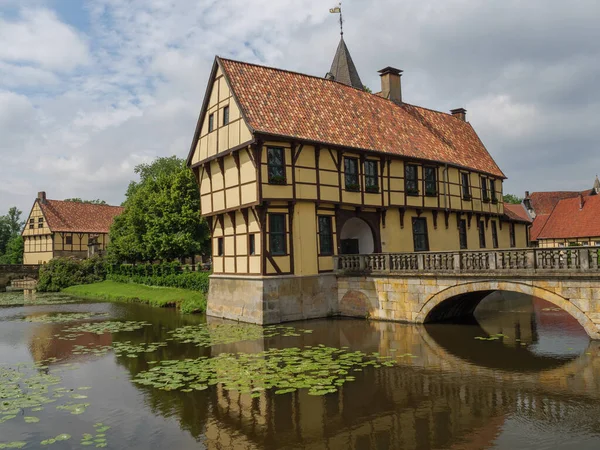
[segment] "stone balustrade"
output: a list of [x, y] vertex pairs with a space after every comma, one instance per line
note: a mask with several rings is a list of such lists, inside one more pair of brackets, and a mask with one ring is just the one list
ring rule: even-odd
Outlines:
[[468, 251], [393, 253], [360, 255], [344, 255], [334, 256], [334, 269], [337, 274], [352, 273], [386, 274], [391, 273], [441, 273], [466, 274], [495, 272], [495, 274], [508, 273], [513, 274], [521, 272], [525, 274], [553, 272], [600, 274], [600, 247], [561, 247], [557, 248], [535, 248]]

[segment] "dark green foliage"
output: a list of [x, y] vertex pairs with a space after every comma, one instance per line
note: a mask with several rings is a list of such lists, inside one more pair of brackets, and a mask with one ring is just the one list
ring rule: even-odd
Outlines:
[[4, 255], [0, 255], [0, 264], [22, 264], [23, 262], [24, 242], [22, 236], [16, 235], [8, 241], [5, 251]]
[[180, 266], [169, 267], [164, 264], [162, 265], [139, 265], [135, 266], [127, 265], [112, 267], [107, 278], [112, 281], [124, 283], [128, 282], [150, 286], [170, 287], [197, 291], [208, 294], [210, 272], [182, 272]]
[[503, 199], [504, 203], [513, 204], [518, 204], [522, 203], [523, 199], [524, 198], [511, 194], [505, 194], [503, 197]]
[[201, 218], [199, 210], [199, 191], [193, 174], [186, 166], [185, 161], [174, 157], [159, 158], [151, 164], [142, 164], [136, 167], [135, 171], [140, 177], [140, 182], [131, 182], [126, 193], [125, 210], [114, 222], [110, 232], [111, 243], [109, 247], [110, 258], [117, 263], [171, 260], [183, 257], [208, 253], [208, 228], [206, 222]]
[[[20, 233], [25, 223], [21, 219], [22, 212], [15, 207], [11, 207], [6, 215], [0, 216], [0, 264], [17, 264], [22, 263], [22, 240], [20, 236]], [[21, 254], [18, 258], [14, 253], [18, 251], [19, 245], [21, 245]]]
[[41, 267], [37, 290], [43, 292], [57, 292], [70, 286], [95, 283], [106, 279], [106, 269], [104, 260], [99, 257], [95, 257], [85, 260], [79, 260], [72, 258], [56, 258]]
[[80, 203], [92, 204], [103, 205], [107, 205], [106, 201], [100, 199], [88, 200], [84, 200], [80, 198], [68, 198], [70, 199], [65, 199], [64, 201]]

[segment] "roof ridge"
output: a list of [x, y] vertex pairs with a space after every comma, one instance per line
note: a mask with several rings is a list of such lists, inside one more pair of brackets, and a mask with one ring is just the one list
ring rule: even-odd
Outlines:
[[239, 64], [252, 66], [291, 74], [296, 75], [304, 76], [310, 78], [321, 80], [325, 82], [332, 82], [337, 84], [357, 91], [367, 93], [365, 94], [375, 95], [361, 89], [359, 89], [341, 82], [333, 79], [326, 79], [326, 78], [301, 72], [269, 66], [262, 64], [248, 62], [217, 56], [218, 59]]
[[416, 108], [418, 108], [430, 111], [436, 113], [442, 114], [460, 121], [462, 123], [470, 123], [459, 119], [453, 115], [451, 113], [434, 109], [406, 102], [402, 103]]
[[83, 202], [64, 200], [48, 199], [45, 201], [50, 202], [71, 203], [81, 205], [87, 205], [101, 207], [123, 208], [125, 207], [117, 205], [103, 204], [86, 202], [82, 201]]

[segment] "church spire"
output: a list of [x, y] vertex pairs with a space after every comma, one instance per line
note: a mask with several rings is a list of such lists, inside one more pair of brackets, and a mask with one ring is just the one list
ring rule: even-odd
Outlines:
[[364, 88], [357, 71], [349, 51], [345, 43], [343, 36], [343, 25], [341, 1], [339, 5], [340, 6], [330, 9], [330, 13], [340, 13], [340, 32], [341, 38], [329, 72], [327, 73], [326, 78], [340, 82], [358, 89], [363, 90]]

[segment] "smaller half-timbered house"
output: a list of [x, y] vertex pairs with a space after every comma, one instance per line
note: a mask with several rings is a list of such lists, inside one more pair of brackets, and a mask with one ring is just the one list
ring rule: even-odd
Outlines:
[[71, 256], [82, 259], [87, 258], [89, 245], [94, 245], [94, 250], [101, 252], [105, 250], [109, 240], [108, 233], [114, 218], [123, 211], [122, 207], [68, 201], [48, 200], [45, 192], [39, 192], [28, 218], [22, 233], [24, 244], [24, 265], [44, 264], [56, 257]]

